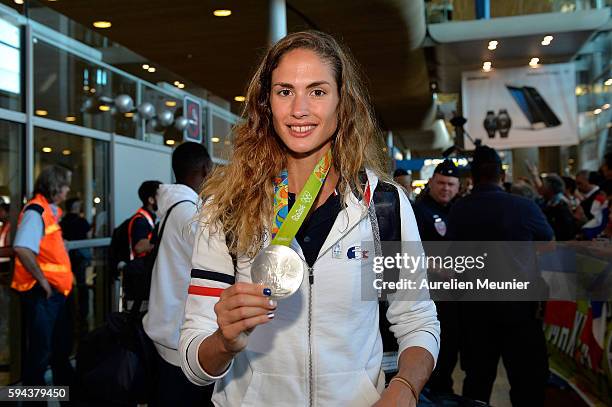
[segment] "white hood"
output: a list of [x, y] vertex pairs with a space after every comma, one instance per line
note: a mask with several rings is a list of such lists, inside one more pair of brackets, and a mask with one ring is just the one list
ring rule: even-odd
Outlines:
[[159, 186], [156, 197], [158, 206], [157, 215], [160, 220], [164, 218], [169, 208], [178, 201], [187, 200], [198, 203], [198, 195], [194, 190], [187, 186], [182, 184], [163, 184]]
[[158, 255], [153, 269], [148, 312], [143, 319], [143, 325], [146, 333], [153, 341], [160, 356], [169, 363], [179, 367], [178, 343], [190, 278], [192, 249], [194, 244], [197, 212], [199, 200], [197, 193], [186, 185], [176, 184], [170, 185], [164, 184], [159, 187], [157, 195], [158, 213], [161, 224], [165, 221], [168, 214], [168, 209], [178, 202], [187, 201], [179, 204], [173, 208], [167, 220], [159, 248]]

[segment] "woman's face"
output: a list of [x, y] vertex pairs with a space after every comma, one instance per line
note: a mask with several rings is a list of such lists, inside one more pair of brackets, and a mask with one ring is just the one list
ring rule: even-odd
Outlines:
[[274, 129], [285, 145], [292, 153], [300, 155], [308, 155], [331, 143], [331, 138], [336, 131], [337, 123], [337, 108], [339, 100], [338, 89], [332, 68], [313, 51], [305, 49], [297, 49], [289, 52], [282, 57], [278, 66], [272, 73], [272, 84], [270, 98]]

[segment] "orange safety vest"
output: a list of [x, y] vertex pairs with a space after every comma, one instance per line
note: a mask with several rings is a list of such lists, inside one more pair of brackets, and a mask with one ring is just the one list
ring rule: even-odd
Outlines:
[[[44, 227], [43, 237], [40, 242], [39, 254], [37, 256], [37, 262], [43, 274], [50, 284], [53, 287], [61, 293], [66, 296], [70, 293], [73, 283], [73, 278], [69, 256], [64, 244], [61, 227], [58, 222], [62, 213], [59, 207], [57, 218], [54, 214], [45, 196], [38, 194], [26, 204], [19, 217], [18, 224], [18, 228], [21, 222], [24, 212], [30, 204], [39, 204], [44, 210], [42, 216]], [[37, 283], [32, 275], [23, 265], [16, 255], [14, 271], [11, 287], [18, 291], [28, 291]]]
[[147, 236], [147, 240], [151, 240], [153, 235], [153, 231], [155, 227], [155, 222], [151, 215], [143, 208], [139, 208], [135, 215], [132, 216], [128, 225], [128, 236], [130, 251], [130, 260], [134, 260], [134, 259], [139, 257], [143, 257], [147, 255], [147, 253], [142, 253], [138, 254], [134, 251], [134, 247], [137, 242], [132, 242], [132, 232], [133, 224], [136, 219], [141, 217], [147, 220], [152, 229]]

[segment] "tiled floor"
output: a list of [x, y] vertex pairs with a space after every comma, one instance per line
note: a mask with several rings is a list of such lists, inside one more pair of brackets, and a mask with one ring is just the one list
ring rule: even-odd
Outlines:
[[[504, 366], [500, 360], [496, 379], [494, 383], [490, 403], [491, 406], [496, 407], [511, 407], [511, 404], [509, 396], [509, 384]], [[453, 373], [453, 389], [456, 394], [461, 394], [462, 392], [463, 379], [465, 376], [464, 372], [457, 365]]]
[[[556, 385], [549, 385], [546, 390], [545, 403], [545, 407], [588, 407], [588, 405], [581, 399], [579, 395], [575, 392], [567, 385], [562, 388]], [[504, 366], [500, 359], [498, 367], [497, 376], [492, 391], [490, 403], [491, 407], [511, 407], [509, 392], [510, 387]], [[454, 392], [460, 395], [462, 391], [463, 379], [466, 374], [457, 366], [453, 372]]]

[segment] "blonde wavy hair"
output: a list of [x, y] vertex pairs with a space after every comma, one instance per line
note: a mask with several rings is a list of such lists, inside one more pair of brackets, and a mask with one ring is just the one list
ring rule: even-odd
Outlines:
[[297, 49], [305, 49], [313, 51], [332, 68], [338, 88], [339, 102], [337, 107], [338, 125], [333, 141], [333, 165], [339, 176], [338, 190], [343, 198], [353, 190], [359, 200], [364, 196], [359, 174], [364, 168], [370, 169], [383, 179], [388, 180], [385, 169], [386, 158], [384, 141], [375, 119], [367, 90], [360, 70], [352, 55], [331, 36], [320, 31], [303, 31], [288, 35], [272, 46], [264, 56], [249, 84], [242, 116], [244, 120], [233, 129], [235, 138], [233, 154], [229, 165], [216, 167], [202, 188], [201, 198], [211, 197], [201, 215], [201, 221], [210, 227], [220, 227], [226, 235], [228, 248], [231, 254], [254, 257], [260, 249], [273, 222], [274, 179], [286, 166], [286, 148], [274, 131], [270, 99], [272, 73], [287, 52]]

